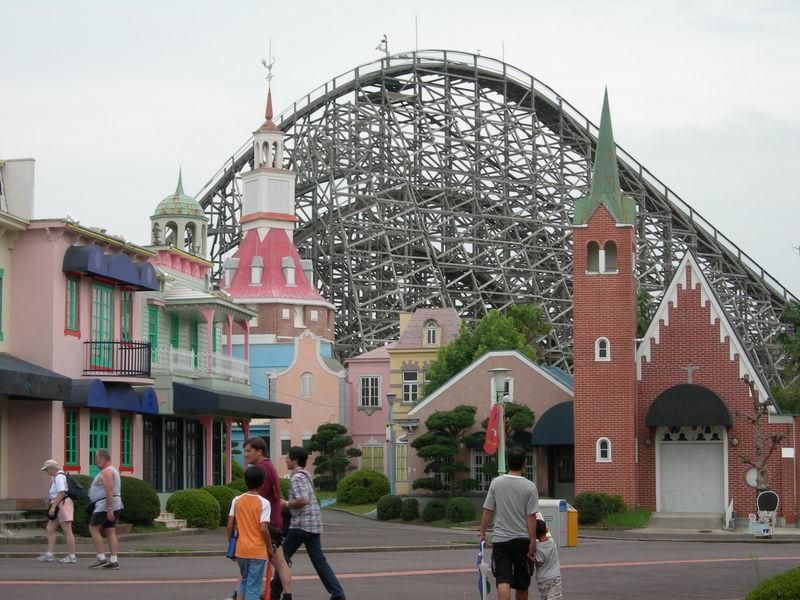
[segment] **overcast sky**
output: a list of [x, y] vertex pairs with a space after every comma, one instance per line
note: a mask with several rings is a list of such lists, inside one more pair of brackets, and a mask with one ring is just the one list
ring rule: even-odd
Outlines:
[[0, 158], [36, 158], [36, 218], [68, 215], [140, 243], [148, 242], [149, 216], [158, 202], [174, 190], [178, 168], [182, 164], [186, 191], [195, 194], [262, 121], [265, 83], [260, 62], [271, 36], [276, 63], [273, 90], [276, 112], [332, 77], [380, 56], [374, 47], [386, 32], [392, 53], [415, 48], [414, 14], [418, 15], [419, 47], [475, 51], [505, 60], [541, 79], [597, 124], [604, 86], [608, 85], [616, 141], [792, 291], [800, 295], [800, 258], [792, 248], [800, 244], [800, 3], [791, 1], [506, 1], [243, 1], [74, 1], [0, 0]]

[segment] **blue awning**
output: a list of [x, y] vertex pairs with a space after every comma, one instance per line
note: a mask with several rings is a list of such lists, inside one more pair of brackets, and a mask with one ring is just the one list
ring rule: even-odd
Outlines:
[[256, 397], [214, 390], [198, 386], [178, 383], [173, 383], [173, 408], [175, 413], [194, 414], [208, 414], [244, 418], [292, 418], [292, 408], [290, 404], [279, 403]]
[[152, 265], [146, 262], [134, 263], [129, 256], [122, 254], [105, 255], [101, 248], [92, 244], [71, 246], [65, 254], [62, 266], [62, 271], [103, 277], [110, 280], [142, 290], [158, 291], [159, 288], [155, 271]]
[[574, 406], [573, 401], [566, 401], [555, 405], [548, 409], [536, 422], [533, 429], [531, 440], [533, 446], [574, 445]]
[[152, 387], [134, 389], [131, 385], [124, 383], [106, 383], [96, 380], [73, 380], [71, 397], [64, 404], [69, 407], [82, 407], [122, 411], [146, 414], [158, 414], [158, 403], [156, 394]]

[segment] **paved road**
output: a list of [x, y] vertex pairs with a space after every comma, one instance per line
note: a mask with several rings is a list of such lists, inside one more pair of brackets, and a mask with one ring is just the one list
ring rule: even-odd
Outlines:
[[[761, 579], [800, 565], [800, 544], [714, 544], [617, 540], [585, 540], [578, 548], [561, 550], [565, 596], [571, 599], [595, 599], [687, 598], [725, 600], [741, 599]], [[95, 572], [87, 569], [88, 559], [75, 566], [38, 563], [31, 559], [0, 559], [0, 598], [23, 600], [47, 598], [94, 600], [140, 600], [145, 598], [207, 600], [224, 598], [235, 585], [236, 567], [224, 558], [208, 557], [173, 558], [129, 558], [121, 561], [122, 567], [119, 572]], [[421, 550], [415, 551], [338, 553], [329, 556], [344, 585], [349, 600], [452, 599], [456, 600], [477, 599], [474, 570], [474, 552], [465, 550]], [[306, 557], [297, 556], [294, 567], [296, 599], [324, 599], [328, 597], [316, 578]]]

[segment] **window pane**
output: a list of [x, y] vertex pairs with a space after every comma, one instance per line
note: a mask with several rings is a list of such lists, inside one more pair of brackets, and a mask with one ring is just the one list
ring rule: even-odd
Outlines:
[[132, 421], [130, 415], [121, 415], [121, 466], [132, 466], [132, 461], [131, 457], [132, 453]]

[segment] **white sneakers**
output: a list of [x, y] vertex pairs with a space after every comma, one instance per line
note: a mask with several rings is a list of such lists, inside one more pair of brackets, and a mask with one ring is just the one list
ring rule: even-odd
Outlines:
[[[78, 561], [76, 555], [72, 554], [73, 555], [68, 554], [58, 561], [59, 563], [66, 564], [76, 564]], [[37, 557], [37, 560], [41, 562], [53, 562], [56, 560], [53, 554], [45, 553]]]

